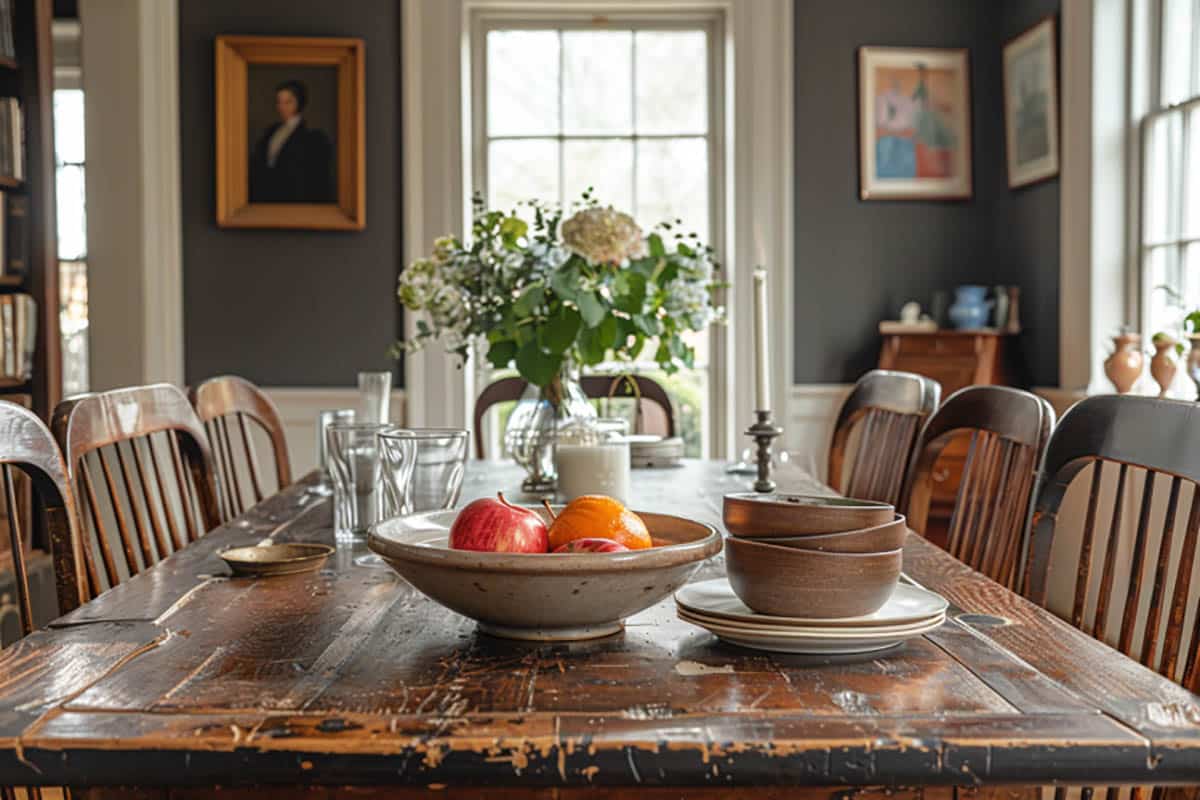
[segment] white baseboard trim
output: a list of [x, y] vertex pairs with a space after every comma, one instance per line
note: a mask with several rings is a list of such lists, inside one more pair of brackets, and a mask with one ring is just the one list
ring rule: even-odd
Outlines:
[[[314, 467], [316, 458], [315, 425], [318, 414], [324, 410], [347, 408], [357, 408], [359, 404], [359, 393], [357, 387], [261, 387], [278, 408], [283, 424], [288, 445], [293, 475], [299, 477]], [[390, 410], [392, 421], [402, 425], [406, 421], [405, 394], [404, 389], [395, 389], [392, 394]]]
[[824, 480], [827, 467], [829, 443], [835, 418], [846, 397], [852, 388], [853, 384], [796, 384], [789, 387], [788, 399], [786, 412], [783, 416], [783, 447], [787, 449], [790, 457], [802, 467]]

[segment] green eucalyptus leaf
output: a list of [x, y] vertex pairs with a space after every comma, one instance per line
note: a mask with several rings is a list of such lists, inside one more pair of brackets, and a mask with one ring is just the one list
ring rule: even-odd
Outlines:
[[580, 271], [575, 265], [561, 267], [551, 275], [550, 282], [551, 289], [560, 299], [575, 302], [579, 293], [578, 286], [580, 282]]
[[562, 357], [546, 354], [535, 341], [530, 341], [519, 349], [516, 353], [515, 360], [518, 373], [529, 382], [541, 387], [547, 386], [558, 372], [562, 363]]
[[584, 323], [589, 328], [594, 328], [601, 324], [609, 316], [607, 311], [595, 292], [580, 292], [575, 299]]
[[541, 328], [543, 346], [552, 353], [561, 354], [566, 351], [575, 340], [582, 323], [581, 317], [579, 312], [565, 305], [560, 305], [555, 313], [548, 318]]
[[658, 318], [653, 316], [641, 314], [637, 314], [632, 318], [633, 322], [637, 329], [647, 336], [651, 337], [659, 335], [662, 330], [662, 325]]
[[609, 350], [615, 347], [617, 343], [618, 325], [615, 317], [609, 316], [600, 325], [593, 328], [585, 329], [580, 337], [580, 352], [584, 365], [593, 366], [604, 361]]
[[665, 368], [672, 363], [672, 356], [667, 342], [660, 341], [659, 347], [657, 348], [654, 359], [659, 366]]
[[497, 369], [501, 369], [507, 367], [512, 361], [517, 353], [517, 343], [511, 340], [503, 340], [492, 343], [487, 352], [487, 357], [490, 364]]
[[540, 283], [535, 283], [526, 288], [517, 298], [512, 305], [514, 315], [519, 318], [532, 316], [539, 303], [540, 303], [544, 294], [544, 286]]
[[661, 237], [656, 233], [651, 233], [647, 238], [648, 253], [655, 259], [661, 258], [665, 256], [666, 250]]
[[614, 304], [617, 308], [630, 314], [640, 314], [645, 301], [647, 281], [646, 276], [626, 269], [617, 274], [614, 285], [615, 300]]

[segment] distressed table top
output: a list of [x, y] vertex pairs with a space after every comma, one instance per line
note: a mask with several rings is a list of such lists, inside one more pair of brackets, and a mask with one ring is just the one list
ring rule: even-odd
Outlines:
[[[330, 504], [310, 476], [182, 551], [0, 654], [0, 784], [246, 784], [709, 785], [883, 785], [1075, 782], [1200, 782], [1200, 712], [1198, 698], [1073, 629], [910, 534], [905, 553], [907, 575], [951, 600], [951, 622], [885, 657], [823, 658], [769, 654], [732, 648], [676, 617], [670, 599], [628, 621], [625, 634], [591, 642], [541, 645], [493, 639], [476, 633], [473, 623], [429, 601], [386, 569], [358, 565], [362, 549], [342, 548], [320, 573], [267, 579], [230, 579], [215, 551], [261, 539], [332, 541]], [[748, 478], [727, 475], [717, 463], [691, 462], [678, 469], [635, 472], [633, 507], [680, 513], [719, 525], [722, 493], [744, 489]], [[519, 475], [510, 465], [471, 463], [465, 499], [517, 486]], [[779, 476], [785, 489], [825, 491], [794, 466]], [[719, 557], [701, 570], [698, 580], [723, 572]]]

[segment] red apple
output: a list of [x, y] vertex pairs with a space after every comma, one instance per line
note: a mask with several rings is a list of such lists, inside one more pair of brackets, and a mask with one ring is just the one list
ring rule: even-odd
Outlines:
[[498, 499], [482, 498], [471, 502], [460, 511], [450, 528], [449, 545], [452, 549], [497, 552], [526, 553], [545, 553], [549, 550], [548, 527], [539, 515], [531, 510], [509, 504], [500, 493]]
[[611, 539], [596, 537], [573, 539], [555, 549], [552, 553], [576, 553], [591, 552], [595, 553], [618, 552], [629, 552], [630, 550], [627, 546]]

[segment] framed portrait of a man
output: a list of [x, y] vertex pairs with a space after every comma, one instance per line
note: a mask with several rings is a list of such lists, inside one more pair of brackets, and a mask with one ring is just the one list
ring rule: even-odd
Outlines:
[[361, 39], [291, 37], [221, 36], [216, 39], [216, 90], [217, 222], [221, 227], [362, 230], [365, 226], [365, 166], [364, 45]]

